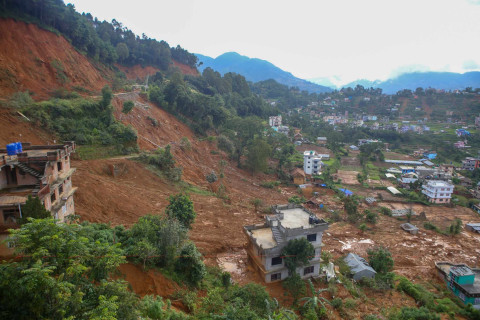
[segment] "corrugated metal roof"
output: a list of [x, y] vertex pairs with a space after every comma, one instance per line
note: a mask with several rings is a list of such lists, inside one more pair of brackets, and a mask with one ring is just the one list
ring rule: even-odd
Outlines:
[[391, 187], [387, 187], [387, 190], [391, 192], [391, 193], [395, 195], [400, 194], [402, 193], [397, 189], [393, 187], [389, 186]]
[[368, 270], [374, 273], [376, 273], [376, 271], [370, 266], [366, 260], [359, 256], [353, 253], [349, 253], [344, 259], [345, 263], [350, 267], [351, 272], [355, 274], [356, 273], [366, 270]]

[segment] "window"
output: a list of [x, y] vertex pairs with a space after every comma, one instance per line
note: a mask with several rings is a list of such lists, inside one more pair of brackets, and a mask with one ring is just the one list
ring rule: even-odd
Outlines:
[[305, 268], [304, 267], [303, 274], [304, 275], [306, 275], [314, 272], [314, 266], [310, 266]]
[[59, 172], [62, 171], [62, 162], [60, 161], [58, 162], [57, 163], [57, 168]]
[[4, 223], [16, 223], [16, 220], [19, 216], [20, 218], [20, 213], [17, 207], [16, 209], [4, 209], [3, 212], [3, 219]]
[[51, 195], [51, 204], [53, 204], [54, 203], [56, 199], [55, 194], [55, 193], [54, 191]]
[[60, 185], [58, 189], [59, 190], [59, 194], [60, 196], [63, 192], [63, 185], [64, 184]]
[[271, 274], [271, 281], [281, 280], [281, 273], [274, 273], [276, 274]]
[[282, 258], [280, 257], [276, 257], [272, 258], [272, 266], [274, 265], [278, 265], [282, 264]]
[[315, 233], [316, 234], [311, 234], [307, 235], [307, 240], [311, 242], [315, 242], [317, 239], [317, 234]]

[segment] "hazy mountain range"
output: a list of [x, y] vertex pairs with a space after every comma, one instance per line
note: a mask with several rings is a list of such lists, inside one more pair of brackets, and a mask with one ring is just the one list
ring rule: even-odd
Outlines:
[[280, 83], [290, 87], [294, 86], [299, 88], [299, 89], [317, 93], [333, 91], [329, 87], [320, 85], [295, 77], [290, 73], [279, 68], [267, 61], [255, 58], [250, 58], [246, 56], [243, 56], [235, 52], [229, 52], [221, 55], [216, 58], [213, 58], [199, 54], [195, 54], [203, 64], [198, 68], [200, 72], [209, 67], [221, 73], [222, 75], [229, 72], [234, 72], [242, 75], [249, 81], [256, 82], [271, 79], [273, 79]]
[[235, 52], [229, 52], [221, 55], [216, 58], [213, 58], [199, 54], [196, 55], [202, 64], [198, 69], [202, 72], [205, 68], [209, 67], [223, 74], [230, 72], [241, 74], [249, 81], [256, 82], [271, 79], [288, 86], [295, 86], [303, 90], [316, 93], [327, 92], [344, 87], [354, 87], [359, 84], [365, 87], [381, 88], [385, 94], [393, 94], [400, 90], [407, 89], [414, 90], [419, 87], [425, 88], [429, 87], [448, 90], [463, 89], [467, 87], [480, 88], [480, 72], [476, 71], [464, 73], [463, 74], [450, 72], [415, 72], [402, 74], [397, 77], [383, 81], [377, 80], [373, 81], [365, 79], [361, 79], [345, 84], [340, 85], [340, 77], [320, 78], [310, 79], [309, 81], [295, 77], [289, 72], [282, 70], [271, 63], [265, 60], [243, 56]]

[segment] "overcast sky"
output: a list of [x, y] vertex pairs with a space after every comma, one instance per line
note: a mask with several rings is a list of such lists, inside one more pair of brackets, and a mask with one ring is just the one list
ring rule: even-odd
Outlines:
[[343, 82], [364, 78], [371, 80], [384, 79], [406, 71], [445, 71], [460, 72], [480, 70], [480, 0], [286, 0], [159, 0], [155, 1], [141, 0], [80, 0], [66, 1], [74, 4], [78, 12], [89, 12], [98, 19], [111, 21], [114, 17], [135, 33], [166, 41], [172, 46], [179, 44], [188, 51], [215, 57], [225, 52], [234, 51], [247, 56], [267, 60], [298, 77], [305, 79], [336, 76]]

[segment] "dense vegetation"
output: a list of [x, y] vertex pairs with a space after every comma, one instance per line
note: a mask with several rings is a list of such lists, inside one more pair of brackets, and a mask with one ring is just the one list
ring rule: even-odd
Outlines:
[[[188, 319], [296, 319], [293, 313], [280, 308], [274, 299], [270, 298], [264, 287], [254, 284], [243, 286], [231, 284], [229, 273], [223, 273], [217, 269], [206, 269], [202, 257], [192, 242], [188, 241], [187, 230], [175, 219], [150, 215], [142, 217], [129, 231], [120, 226], [113, 228], [103, 224], [93, 224], [85, 222], [81, 224], [60, 224], [51, 219], [31, 219], [19, 229], [11, 231], [10, 241], [16, 244], [17, 259], [0, 264], [0, 290], [6, 294], [0, 295], [0, 319]], [[142, 300], [129, 290], [126, 282], [113, 276], [119, 265], [128, 261], [141, 263], [146, 268], [157, 268], [172, 277], [184, 287], [175, 294], [190, 311], [191, 315], [172, 310], [170, 301], [154, 296], [145, 296]], [[200, 289], [207, 293], [202, 297], [195, 292]]]
[[102, 98], [97, 101], [78, 97], [70, 99], [53, 99], [37, 103], [28, 104], [21, 110], [28, 116], [35, 120], [42, 126], [58, 134], [62, 140], [68, 141], [73, 140], [80, 145], [114, 146], [117, 152], [128, 153], [137, 150], [137, 135], [134, 129], [130, 126], [126, 126], [115, 120], [113, 113], [113, 106], [111, 105], [112, 93], [110, 87], [105, 87], [102, 91]]
[[172, 58], [193, 68], [196, 68], [197, 57], [178, 46], [174, 48], [170, 48], [167, 42], [153, 39], [148, 37], [144, 34], [140, 37], [114, 19], [111, 23], [106, 21], [100, 21], [88, 13], [81, 14], [76, 11], [74, 5], [70, 4], [65, 5], [62, 0], [45, 0], [41, 1], [29, 0], [20, 1], [14, 0], [7, 0], [0, 3], [2, 17], [10, 17], [36, 23], [41, 26], [60, 33], [68, 39], [80, 51], [86, 53], [89, 57], [107, 64], [112, 64], [116, 62], [126, 65], [133, 65], [137, 64], [154, 66], [166, 71], [172, 63]]

